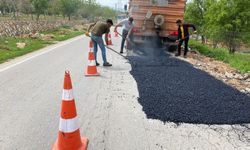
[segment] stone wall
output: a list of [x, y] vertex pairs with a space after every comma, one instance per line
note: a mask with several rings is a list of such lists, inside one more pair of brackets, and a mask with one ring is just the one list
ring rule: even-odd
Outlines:
[[73, 22], [61, 21], [0, 21], [0, 37], [6, 37], [10, 36], [12, 37], [25, 35], [29, 34], [34, 34], [37, 32], [39, 32], [57, 28], [63, 25], [74, 24]]

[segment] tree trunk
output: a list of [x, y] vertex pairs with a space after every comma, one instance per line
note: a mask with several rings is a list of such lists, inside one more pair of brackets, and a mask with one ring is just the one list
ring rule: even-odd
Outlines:
[[205, 39], [204, 35], [200, 36], [202, 37], [202, 44], [205, 44]]
[[68, 15], [68, 19], [70, 22], [71, 18], [71, 17], [72, 16]]
[[5, 8], [4, 6], [2, 13], [3, 17], [4, 16], [6, 12]]
[[214, 41], [212, 42], [213, 44], [213, 49], [217, 48], [218, 46], [218, 42]]
[[39, 21], [40, 14], [37, 14], [36, 22], [37, 21]]
[[16, 19], [16, 14], [15, 9], [13, 12], [13, 17], [15, 21]]

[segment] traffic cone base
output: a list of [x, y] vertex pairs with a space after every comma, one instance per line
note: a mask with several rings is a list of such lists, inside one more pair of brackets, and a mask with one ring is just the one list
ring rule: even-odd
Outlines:
[[61, 147], [61, 145], [59, 145], [58, 139], [54, 145], [53, 144], [52, 150], [87, 150], [88, 145], [89, 141], [86, 137], [83, 137], [80, 139], [81, 143], [80, 142], [78, 147], [67, 147], [67, 145], [64, 146], [66, 147]]
[[89, 66], [88, 65], [87, 70], [85, 74], [85, 76], [100, 76], [100, 75], [97, 71], [97, 67], [95, 66]]
[[87, 77], [96, 76], [100, 76], [100, 74], [99, 73], [93, 74], [91, 74], [85, 73], [86, 78]]

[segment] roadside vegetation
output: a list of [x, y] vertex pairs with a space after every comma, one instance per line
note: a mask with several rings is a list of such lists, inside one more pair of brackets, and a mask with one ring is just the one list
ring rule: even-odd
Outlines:
[[116, 11], [108, 7], [102, 6], [94, 0], [10, 0], [0, 0], [0, 64], [8, 60], [28, 53], [58, 42], [72, 38], [85, 33], [86, 24], [95, 21], [100, 20], [104, 20], [108, 18], [114, 18], [116, 15]]
[[95, 1], [97, 0], [10, 0], [0, 0], [0, 19], [7, 17], [8, 20], [10, 16], [11, 18], [17, 20], [24, 18], [28, 18], [34, 20], [42, 20], [53, 17], [54, 18], [62, 18], [70, 20], [75, 19], [81, 19], [94, 20], [97, 18], [114, 18], [116, 14], [116, 11], [108, 7], [102, 6]]
[[250, 20], [250, 0], [192, 0], [187, 3], [185, 15], [185, 22], [191, 23], [195, 24], [198, 28], [198, 35], [196, 41], [191, 41], [190, 45], [203, 54], [229, 64], [233, 67], [243, 72], [250, 71], [250, 27], [249, 29], [250, 24], [249, 20]]
[[53, 44], [57, 43], [57, 42], [72, 38], [79, 35], [83, 34], [84, 30], [82, 30], [82, 31], [66, 27], [62, 27], [55, 29], [44, 32], [38, 33], [34, 35], [31, 36], [33, 37], [6, 37], [0, 38], [0, 63], [2, 63], [10, 59], [29, 53], [47, 46]]
[[245, 73], [250, 71], [250, 52], [249, 54], [245, 53], [238, 53], [232, 54], [227, 52], [229, 51], [225, 48], [212, 48], [207, 45], [205, 45], [198, 41], [192, 40], [190, 42], [190, 47], [195, 50], [196, 50], [202, 54], [215, 59], [218, 60], [222, 61], [229, 64], [231, 67], [235, 68], [241, 72], [241, 73]]

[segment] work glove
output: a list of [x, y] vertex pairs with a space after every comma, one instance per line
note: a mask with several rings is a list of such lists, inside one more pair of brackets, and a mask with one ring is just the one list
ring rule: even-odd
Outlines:
[[88, 33], [87, 31], [85, 35], [88, 37], [90, 37], [89, 31]]

